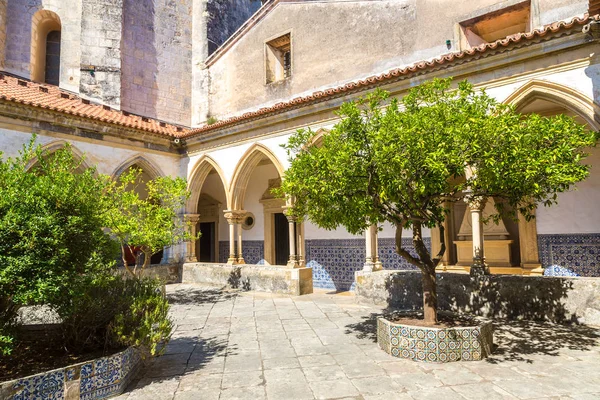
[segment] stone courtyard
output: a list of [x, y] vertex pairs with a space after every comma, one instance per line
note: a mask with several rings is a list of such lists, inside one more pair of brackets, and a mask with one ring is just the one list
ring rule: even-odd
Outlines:
[[324, 291], [299, 297], [249, 292], [226, 291], [204, 286], [176, 284], [167, 286], [175, 332], [164, 356], [149, 361], [139, 377], [119, 399], [344, 399], [444, 400], [463, 399], [600, 399], [600, 328], [515, 321], [495, 321], [495, 353], [485, 361], [442, 364], [418, 363], [397, 359], [379, 349], [375, 341], [376, 317], [385, 310], [357, 304], [352, 293], [329, 293]]

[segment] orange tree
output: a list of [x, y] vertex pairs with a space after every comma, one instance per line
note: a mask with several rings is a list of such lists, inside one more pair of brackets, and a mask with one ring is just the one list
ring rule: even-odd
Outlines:
[[[441, 251], [433, 256], [423, 241], [422, 228], [443, 227], [447, 201], [480, 200], [492, 197], [499, 199], [496, 216], [518, 212], [530, 219], [537, 204], [551, 205], [557, 201], [557, 195], [588, 176], [590, 167], [580, 163], [587, 155], [583, 149], [596, 144], [596, 134], [586, 130], [564, 114], [548, 118], [533, 114], [521, 115], [509, 106], [499, 103], [482, 91], [477, 93], [468, 82], [461, 82], [456, 89], [451, 89], [452, 79], [436, 79], [411, 89], [402, 100], [390, 99], [388, 93], [378, 90], [356, 101], [343, 104], [338, 113], [341, 120], [324, 136], [321, 146], [311, 145], [314, 135], [311, 130], [302, 130], [293, 135], [286, 146], [291, 164], [285, 174], [280, 193], [294, 199], [293, 214], [304, 216], [320, 227], [331, 230], [343, 225], [350, 233], [358, 234], [372, 224], [391, 223], [396, 227], [396, 252], [421, 270], [422, 276], [425, 320], [437, 322], [437, 298], [435, 270], [445, 251], [444, 235], [441, 231]], [[415, 255], [402, 248], [402, 229], [411, 229]], [[477, 172], [465, 178], [466, 167]]]

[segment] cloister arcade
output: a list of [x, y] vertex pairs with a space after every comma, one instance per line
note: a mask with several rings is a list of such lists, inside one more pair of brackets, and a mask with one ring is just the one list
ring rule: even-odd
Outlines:
[[[219, 163], [208, 152], [199, 158], [189, 176], [189, 187], [192, 194], [187, 206], [187, 214], [196, 229], [212, 239], [203, 245], [202, 238], [196, 243], [188, 245], [187, 262], [215, 262], [235, 264], [262, 264], [295, 267], [311, 266], [320, 262], [315, 255], [306, 253], [306, 243], [322, 237], [340, 237], [337, 246], [343, 246], [347, 243], [343, 239], [357, 239], [341, 232], [326, 234], [308, 222], [285, 220], [286, 202], [273, 196], [270, 189], [278, 186], [284, 171], [283, 163], [267, 145], [255, 143], [245, 149], [228, 181]], [[591, 176], [574, 191], [560, 194], [558, 205], [551, 208], [541, 207], [537, 210], [537, 218], [531, 221], [521, 218], [517, 221], [507, 218], [500, 223], [502, 229], [490, 225], [483, 228], [483, 236], [487, 242], [486, 251], [492, 273], [532, 274], [541, 273], [542, 263], [547, 264], [552, 257], [544, 253], [547, 249], [540, 249], [547, 241], [556, 242], [556, 234], [585, 235], [594, 231], [600, 224], [599, 215], [592, 210], [600, 192], [600, 151], [590, 148], [591, 155], [587, 162], [592, 165]], [[533, 112], [548, 116], [561, 113], [571, 116], [594, 131], [600, 129], [594, 117], [599, 115], [597, 107], [587, 97], [573, 89], [549, 81], [530, 80], [515, 91], [504, 100], [524, 114]], [[451, 212], [445, 223], [447, 250], [439, 270], [469, 271], [470, 261], [465, 263], [464, 248], [468, 251], [468, 261], [472, 259], [472, 238], [470, 230], [466, 235], [463, 230], [470, 227], [472, 210], [466, 203], [449, 204]], [[364, 234], [361, 266], [363, 270], [372, 271], [389, 267], [383, 259], [390, 260], [390, 242], [393, 237], [393, 227], [385, 225], [371, 228]], [[439, 250], [439, 229], [432, 229], [430, 241], [432, 252]], [[327, 129], [320, 129], [315, 136], [314, 144], [318, 146]], [[212, 248], [209, 257], [202, 249]], [[215, 226], [202, 225], [209, 221]], [[381, 253], [382, 242], [385, 255]], [[282, 227], [287, 222], [287, 230]]]

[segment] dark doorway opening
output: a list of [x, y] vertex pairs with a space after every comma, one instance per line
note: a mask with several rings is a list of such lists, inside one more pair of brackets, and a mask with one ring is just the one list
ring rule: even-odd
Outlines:
[[289, 258], [290, 251], [289, 246], [289, 228], [288, 221], [286, 217], [283, 213], [275, 213], [274, 216], [274, 223], [275, 227], [274, 231], [275, 243], [275, 265], [287, 265]]
[[215, 244], [216, 239], [215, 234], [216, 226], [215, 222], [205, 222], [201, 223], [199, 229], [201, 233], [199, 240], [199, 254], [198, 261], [203, 262], [216, 262], [215, 248]]

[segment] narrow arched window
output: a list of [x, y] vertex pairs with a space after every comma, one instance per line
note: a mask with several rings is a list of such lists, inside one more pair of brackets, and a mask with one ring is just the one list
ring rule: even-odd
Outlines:
[[31, 48], [31, 79], [38, 82], [43, 82], [54, 85], [59, 85], [60, 81], [60, 64], [61, 42], [61, 23], [60, 19], [56, 13], [46, 10], [40, 10], [33, 16], [32, 25]]
[[55, 30], [48, 33], [46, 39], [45, 81], [45, 83], [59, 86], [60, 66], [61, 35], [60, 31]]

